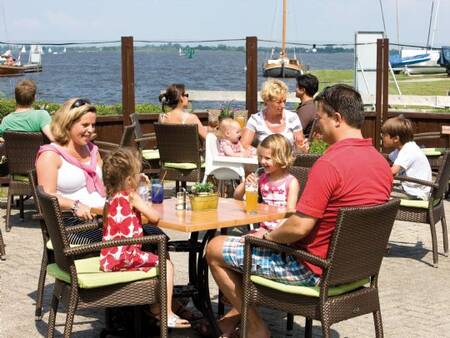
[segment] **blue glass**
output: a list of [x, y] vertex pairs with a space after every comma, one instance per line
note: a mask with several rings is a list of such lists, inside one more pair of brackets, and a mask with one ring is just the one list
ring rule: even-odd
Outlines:
[[164, 199], [164, 191], [162, 182], [159, 180], [153, 180], [152, 183], [151, 191], [151, 195], [152, 203], [159, 204], [157, 203], [162, 203]]

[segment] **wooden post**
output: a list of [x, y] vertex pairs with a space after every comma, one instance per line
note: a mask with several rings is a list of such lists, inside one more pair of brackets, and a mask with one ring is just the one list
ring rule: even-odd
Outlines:
[[253, 114], [257, 112], [257, 55], [257, 37], [251, 36], [253, 37], [246, 37], [246, 108], [249, 115]]
[[374, 146], [381, 151], [382, 150], [381, 133], [381, 126], [387, 118], [389, 90], [389, 77], [388, 79], [389, 71], [389, 39], [377, 39], [377, 61], [376, 84], [376, 118], [375, 129]]
[[130, 114], [135, 112], [135, 94], [134, 71], [134, 56], [133, 37], [129, 36], [130, 37], [121, 37], [121, 51], [122, 73], [122, 98], [123, 120], [123, 126], [130, 124]]

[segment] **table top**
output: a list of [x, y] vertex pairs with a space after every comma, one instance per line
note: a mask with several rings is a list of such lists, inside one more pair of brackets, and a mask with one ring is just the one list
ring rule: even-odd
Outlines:
[[214, 210], [193, 211], [191, 210], [175, 210], [176, 198], [167, 199], [161, 204], [153, 204], [153, 207], [160, 213], [161, 217], [158, 226], [162, 228], [170, 229], [188, 233], [193, 232], [231, 227], [266, 221], [270, 221], [285, 218], [287, 212], [285, 208], [271, 206], [264, 204], [259, 204], [255, 214], [246, 213], [244, 209], [244, 202], [232, 199], [219, 198], [219, 202], [218, 209]]

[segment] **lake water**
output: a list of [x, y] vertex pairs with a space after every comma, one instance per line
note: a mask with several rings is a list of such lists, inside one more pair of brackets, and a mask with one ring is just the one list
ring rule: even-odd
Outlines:
[[[167, 51], [135, 52], [135, 87], [136, 103], [148, 102], [157, 103], [160, 91], [172, 83], [184, 83], [188, 89], [203, 90], [245, 90], [245, 53], [234, 51], [207, 51], [197, 50], [192, 59]], [[0, 78], [0, 95], [13, 98], [15, 83], [26, 77], [32, 78], [38, 86], [38, 99], [59, 103], [71, 97], [79, 97], [88, 98], [98, 104], [109, 104], [121, 102], [121, 52], [69, 52], [65, 54], [49, 54], [43, 55], [43, 73], [30, 73], [20, 77]], [[353, 53], [314, 54], [310, 53], [300, 55], [304, 63], [310, 66], [310, 70], [319, 69], [353, 69]], [[258, 81], [259, 87], [264, 80], [262, 76], [262, 62], [269, 57], [267, 51], [259, 54], [258, 71], [260, 75]], [[205, 103], [195, 102], [195, 108], [212, 107], [211, 103]], [[286, 80], [290, 90], [295, 90], [295, 79]], [[27, 55], [22, 59], [27, 60]]]

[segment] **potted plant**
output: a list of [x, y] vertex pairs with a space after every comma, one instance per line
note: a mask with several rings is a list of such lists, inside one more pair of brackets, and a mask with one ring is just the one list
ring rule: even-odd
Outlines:
[[191, 205], [191, 209], [195, 211], [200, 210], [217, 209], [218, 201], [218, 195], [213, 184], [211, 183], [195, 183], [191, 189], [191, 193], [189, 196]]

